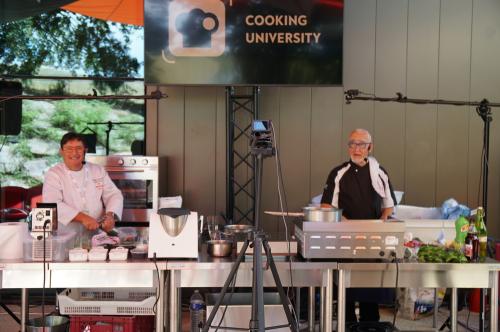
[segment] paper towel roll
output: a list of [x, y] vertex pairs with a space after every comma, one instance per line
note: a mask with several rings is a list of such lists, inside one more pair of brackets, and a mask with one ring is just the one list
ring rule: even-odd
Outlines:
[[23, 244], [24, 234], [26, 234], [28, 230], [28, 224], [24, 222], [9, 222], [7, 223], [0, 223], [0, 259], [19, 259], [23, 258]]

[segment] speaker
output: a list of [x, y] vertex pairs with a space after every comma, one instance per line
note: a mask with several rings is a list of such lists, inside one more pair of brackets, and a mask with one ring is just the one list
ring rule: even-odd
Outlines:
[[21, 132], [22, 114], [22, 99], [13, 99], [3, 100], [11, 96], [17, 96], [22, 95], [22, 84], [19, 82], [2, 81], [0, 83], [0, 117], [1, 121], [0, 128], [0, 135], [17, 135]]

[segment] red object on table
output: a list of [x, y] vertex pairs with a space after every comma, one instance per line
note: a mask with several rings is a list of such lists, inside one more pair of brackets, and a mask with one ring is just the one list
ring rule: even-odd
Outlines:
[[123, 332], [150, 332], [154, 330], [154, 316], [70, 316], [70, 332], [114, 332], [118, 331]]

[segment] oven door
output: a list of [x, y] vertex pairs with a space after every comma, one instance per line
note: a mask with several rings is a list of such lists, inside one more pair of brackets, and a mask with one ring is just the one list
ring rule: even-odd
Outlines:
[[122, 193], [124, 198], [123, 205], [122, 222], [148, 222], [151, 212], [157, 208], [158, 192], [158, 179], [157, 171], [149, 169], [134, 169], [118, 167], [108, 167], [106, 168], [111, 179]]

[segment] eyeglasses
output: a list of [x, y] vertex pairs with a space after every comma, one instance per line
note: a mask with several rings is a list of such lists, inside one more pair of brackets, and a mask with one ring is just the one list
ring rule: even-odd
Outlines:
[[348, 142], [348, 147], [352, 149], [359, 148], [364, 149], [368, 148], [371, 143], [363, 142]]
[[78, 152], [80, 153], [84, 151], [84, 147], [82, 146], [78, 146], [76, 147], [64, 147], [62, 150], [67, 153]]

